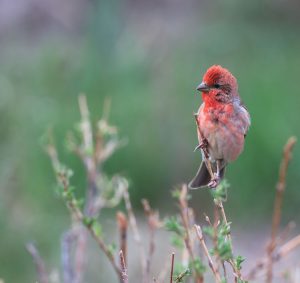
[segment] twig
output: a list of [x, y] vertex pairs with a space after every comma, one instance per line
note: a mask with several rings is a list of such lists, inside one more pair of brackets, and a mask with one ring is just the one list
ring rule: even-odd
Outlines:
[[267, 268], [267, 275], [266, 282], [271, 283], [273, 275], [273, 253], [277, 245], [276, 240], [277, 235], [279, 226], [280, 225], [282, 205], [283, 196], [286, 186], [286, 178], [288, 166], [291, 158], [291, 153], [294, 146], [296, 142], [296, 137], [290, 137], [284, 147], [283, 152], [283, 157], [280, 165], [279, 174], [279, 179], [276, 188], [276, 193], [274, 205], [272, 224], [271, 240], [267, 248], [267, 252], [269, 260]]
[[75, 228], [76, 238], [76, 245], [74, 258], [75, 278], [75, 282], [78, 283], [82, 282], [83, 277], [86, 264], [86, 257], [87, 237], [87, 232], [85, 228], [84, 228], [82, 224], [80, 224]]
[[33, 260], [36, 268], [38, 279], [39, 282], [42, 283], [48, 283], [49, 278], [45, 267], [45, 264], [38, 251], [36, 247], [33, 243], [28, 243], [26, 246], [27, 251], [29, 252], [32, 257]]
[[143, 246], [141, 240], [140, 234], [138, 229], [137, 224], [136, 218], [134, 214], [130, 200], [129, 194], [128, 192], [128, 188], [125, 188], [123, 196], [124, 198], [125, 204], [127, 211], [130, 225], [133, 231], [133, 236], [138, 246], [140, 255], [142, 270], [143, 278], [145, 281], [145, 277], [146, 265], [145, 256]]
[[142, 199], [142, 202], [145, 214], [148, 220], [149, 236], [149, 245], [146, 262], [146, 278], [149, 278], [150, 274], [151, 261], [155, 250], [155, 243], [154, 238], [156, 230], [159, 226], [160, 226], [158, 213], [154, 212], [151, 208], [147, 199]]
[[[240, 279], [242, 276], [240, 271], [236, 266], [233, 260], [231, 259], [228, 260], [228, 261], [231, 266], [233, 270], [233, 273], [235, 277], [235, 282], [238, 282], [238, 278]], [[222, 201], [217, 201], [216, 206], [220, 209], [222, 217], [223, 220], [226, 225], [229, 225], [228, 222], [227, 218]], [[231, 246], [231, 250], [232, 248], [232, 239], [230, 233], [227, 235], [226, 236]]]
[[119, 231], [120, 243], [120, 250], [121, 250], [123, 254], [122, 254], [125, 264], [127, 264], [127, 234], [128, 222], [126, 217], [125, 214], [119, 211], [118, 213], [117, 211], [116, 217]]
[[[279, 261], [284, 257], [286, 256], [295, 249], [300, 246], [300, 235], [297, 235], [289, 241], [279, 248], [278, 252], [273, 254], [272, 258], [272, 262], [274, 263]], [[261, 260], [257, 262], [255, 266], [251, 269], [247, 276], [246, 275], [247, 280], [253, 280], [257, 277], [257, 273], [261, 270], [263, 270], [269, 263], [269, 259], [270, 258], [266, 257]]]
[[83, 154], [83, 161], [85, 165], [88, 179], [87, 195], [85, 208], [85, 212], [88, 216], [92, 217], [97, 213], [94, 209], [94, 200], [96, 199], [97, 191], [98, 191], [96, 179], [97, 177], [97, 167], [94, 156], [93, 132], [89, 116], [89, 112], [87, 103], [86, 96], [82, 94], [79, 97], [79, 107], [81, 115], [81, 121], [80, 125], [83, 143], [82, 145], [83, 149], [82, 148]]
[[221, 282], [221, 277], [218, 270], [214, 265], [213, 261], [210, 255], [204, 239], [202, 231], [200, 226], [195, 224], [194, 227], [195, 230], [200, 243], [208, 260], [209, 267], [210, 267], [214, 275], [216, 282]]
[[174, 264], [174, 260], [175, 254], [173, 251], [171, 258], [171, 266], [170, 279], [170, 283], [174, 282], [173, 281], [173, 276]]
[[61, 242], [61, 262], [63, 275], [63, 279], [64, 283], [69, 283], [76, 282], [74, 279], [75, 276], [73, 266], [71, 253], [72, 251], [72, 245], [74, 244], [75, 238], [74, 231], [71, 230], [66, 232], [62, 235]]
[[[82, 211], [79, 209], [77, 201], [71, 196], [65, 200], [66, 204], [74, 221], [81, 223], [86, 227], [101, 249], [105, 254], [110, 262], [111, 262], [112, 266], [120, 278], [121, 272], [113, 256], [110, 252], [108, 248], [101, 237], [97, 233], [93, 228], [93, 226], [85, 223], [85, 217]], [[69, 182], [68, 177], [65, 172], [60, 170], [61, 167], [55, 147], [52, 145], [48, 145], [47, 151], [51, 160], [55, 170], [58, 183], [62, 185], [64, 191], [67, 195], [69, 192]]]
[[[193, 263], [195, 262], [195, 258], [194, 253], [192, 247], [190, 234], [189, 229], [190, 229], [189, 216], [189, 208], [187, 202], [187, 186], [183, 184], [181, 191], [179, 199], [180, 211], [180, 213], [184, 229], [185, 229], [185, 234], [184, 241], [190, 257]], [[198, 274], [193, 268], [192, 272], [195, 279], [197, 283], [203, 282], [203, 278], [202, 274]]]
[[166, 277], [169, 270], [169, 259], [168, 257], [165, 261], [165, 262], [162, 269], [161, 270], [157, 277], [156, 281], [159, 282], [164, 282]]
[[119, 252], [121, 267], [121, 282], [126, 283], [128, 283], [128, 277], [126, 265], [124, 257], [122, 250]]
[[177, 283], [182, 282], [183, 278], [189, 274], [190, 274], [190, 270], [188, 269], [186, 269], [186, 270], [182, 272], [175, 278], [174, 282]]

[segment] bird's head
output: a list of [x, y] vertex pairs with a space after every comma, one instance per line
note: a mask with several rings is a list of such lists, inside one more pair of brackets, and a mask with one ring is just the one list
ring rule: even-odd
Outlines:
[[232, 101], [234, 97], [238, 96], [238, 86], [236, 78], [226, 69], [218, 65], [212, 65], [206, 72], [203, 77], [202, 83], [198, 85], [197, 90], [202, 92], [204, 100], [213, 100], [222, 103], [228, 103]]

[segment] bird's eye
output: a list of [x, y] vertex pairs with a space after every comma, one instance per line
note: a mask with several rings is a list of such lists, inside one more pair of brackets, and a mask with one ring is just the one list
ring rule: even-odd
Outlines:
[[220, 85], [218, 84], [214, 84], [214, 88], [215, 88], [219, 89], [220, 87]]

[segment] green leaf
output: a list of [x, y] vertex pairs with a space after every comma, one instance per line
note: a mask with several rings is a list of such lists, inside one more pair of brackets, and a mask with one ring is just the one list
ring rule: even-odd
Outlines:
[[237, 256], [235, 259], [235, 263], [238, 270], [241, 270], [242, 268], [241, 264], [245, 261], [245, 258], [241, 256]]
[[92, 222], [92, 226], [91, 226], [94, 232], [97, 237], [101, 237], [103, 236], [103, 232], [102, 227], [98, 221], [95, 220]]
[[232, 223], [233, 222], [230, 222], [226, 223], [222, 223], [219, 227], [219, 234], [226, 236], [230, 234], [231, 230], [230, 226]]
[[183, 239], [176, 234], [177, 235], [172, 235], [171, 240], [171, 244], [175, 247], [179, 249], [183, 249], [184, 248], [184, 244]]
[[217, 251], [219, 255], [222, 260], [227, 260], [231, 259], [233, 255], [232, 254], [232, 250], [231, 243], [224, 238], [219, 238], [218, 240]]
[[190, 276], [191, 274], [191, 273], [190, 269], [187, 269], [185, 270], [176, 276], [174, 280], [175, 283], [183, 282], [183, 280], [186, 276]]
[[225, 202], [227, 199], [227, 190], [230, 186], [228, 182], [224, 179], [215, 189], [211, 190], [210, 191], [212, 196], [215, 200], [216, 202], [220, 201]]
[[215, 237], [214, 236], [214, 228], [210, 226], [204, 226], [202, 229], [203, 233], [204, 233], [210, 237], [211, 238]]
[[109, 244], [107, 247], [109, 253], [112, 257], [115, 253], [117, 248], [115, 243], [111, 243], [113, 244]]
[[190, 269], [196, 270], [194, 271], [198, 274], [202, 274], [206, 271], [206, 267], [205, 266], [200, 259], [201, 258], [198, 258], [193, 261], [190, 261], [189, 265]]
[[165, 229], [169, 231], [173, 232], [179, 235], [179, 236], [183, 236], [184, 234], [184, 229], [176, 217], [172, 216], [173, 217], [167, 218], [165, 219], [164, 224]]

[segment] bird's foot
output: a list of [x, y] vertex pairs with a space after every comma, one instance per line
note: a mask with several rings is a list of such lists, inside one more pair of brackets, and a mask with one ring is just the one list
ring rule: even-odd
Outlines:
[[200, 144], [199, 144], [195, 147], [194, 152], [198, 150], [199, 149], [203, 149], [201, 150], [207, 151], [208, 146], [208, 142], [207, 139], [203, 138]]
[[221, 179], [219, 175], [215, 173], [214, 172], [214, 176], [208, 184], [207, 186], [212, 189], [216, 188], [220, 183]]
[[206, 150], [208, 147], [208, 142], [206, 138], [202, 138], [200, 145], [199, 143], [199, 148], [204, 149], [202, 150]]

